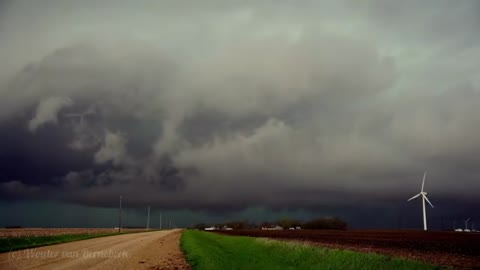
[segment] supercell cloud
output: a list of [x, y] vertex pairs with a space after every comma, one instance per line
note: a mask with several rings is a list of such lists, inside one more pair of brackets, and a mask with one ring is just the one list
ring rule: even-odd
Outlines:
[[2, 1], [0, 7], [0, 193], [8, 200], [44, 199], [98, 206], [116, 207], [118, 195], [127, 194], [131, 204], [143, 205], [147, 202], [163, 207], [210, 210], [239, 209], [258, 206], [296, 209], [335, 205], [350, 206], [367, 201], [403, 200], [418, 189], [424, 169], [429, 172], [428, 188], [432, 199], [462, 196], [462, 204], [478, 204], [480, 168], [480, 48], [477, 30], [480, 26], [480, 6], [477, 1], [347, 1], [301, 1], [297, 3], [266, 1], [104, 1]]

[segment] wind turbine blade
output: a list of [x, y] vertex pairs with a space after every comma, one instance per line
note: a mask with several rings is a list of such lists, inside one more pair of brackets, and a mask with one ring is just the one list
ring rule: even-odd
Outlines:
[[432, 208], [434, 208], [433, 204], [431, 203], [425, 195], [423, 195], [423, 196], [428, 203], [429, 203]]
[[423, 192], [424, 188], [425, 181], [426, 175], [426, 170], [424, 173], [422, 184], [421, 192]]
[[467, 222], [472, 218], [469, 218], [465, 221]]
[[420, 196], [422, 194], [420, 193], [416, 195], [407, 200], [408, 201], [410, 201]]

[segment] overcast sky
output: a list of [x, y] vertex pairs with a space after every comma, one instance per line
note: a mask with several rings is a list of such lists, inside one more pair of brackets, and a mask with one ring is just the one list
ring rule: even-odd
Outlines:
[[427, 171], [426, 190], [436, 207], [431, 215], [474, 215], [480, 206], [480, 35], [480, 1], [385, 1], [97, 1], [0, 1], [0, 191], [3, 206], [47, 200], [56, 204], [72, 204], [101, 209], [116, 208], [119, 195], [126, 197], [133, 208], [150, 204], [158, 208], [207, 213], [240, 213], [260, 208], [267, 212], [289, 210], [344, 215], [353, 223], [369, 224], [352, 212], [373, 205], [392, 220], [392, 206], [420, 217], [420, 203], [404, 201], [419, 192], [423, 172]]

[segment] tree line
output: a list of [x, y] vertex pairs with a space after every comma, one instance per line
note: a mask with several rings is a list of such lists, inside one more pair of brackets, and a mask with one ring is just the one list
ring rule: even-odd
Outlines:
[[294, 219], [288, 218], [284, 218], [274, 222], [267, 221], [259, 223], [252, 222], [246, 221], [230, 221], [222, 223], [199, 223], [195, 224], [190, 228], [196, 229], [203, 230], [204, 228], [213, 227], [220, 229], [227, 227], [236, 230], [252, 229], [271, 228], [277, 226], [287, 229], [300, 227], [301, 229], [318, 230], [346, 230], [348, 226], [347, 222], [337, 217], [321, 217], [306, 221], [301, 221]]

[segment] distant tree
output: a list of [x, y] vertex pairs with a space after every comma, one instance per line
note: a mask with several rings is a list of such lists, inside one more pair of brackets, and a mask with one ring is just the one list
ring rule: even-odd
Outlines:
[[347, 223], [339, 218], [335, 217], [321, 217], [323, 218], [319, 218], [312, 220], [311, 220], [302, 225], [302, 229], [323, 230], [346, 230], [347, 228]]
[[6, 227], [5, 225], [5, 229], [19, 229], [23, 227], [19, 225], [7, 225]]
[[288, 228], [300, 226], [303, 224], [300, 221], [288, 218], [284, 218], [280, 220], [276, 223], [284, 229], [290, 229]]
[[263, 222], [260, 224], [260, 228], [261, 227], [264, 228], [262, 227], [267, 227], [267, 228], [272, 226], [272, 223], [267, 221]]
[[231, 222], [227, 222], [225, 225], [235, 230], [247, 229], [248, 227], [248, 222], [244, 221], [229, 221]]
[[193, 229], [204, 230], [204, 228], [208, 227], [208, 225], [204, 223], [198, 223], [193, 225]]

